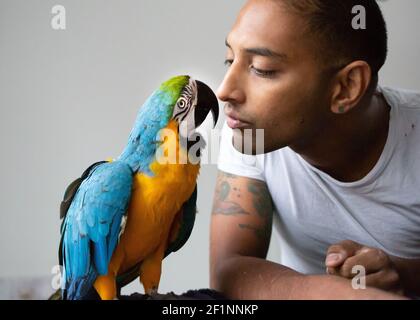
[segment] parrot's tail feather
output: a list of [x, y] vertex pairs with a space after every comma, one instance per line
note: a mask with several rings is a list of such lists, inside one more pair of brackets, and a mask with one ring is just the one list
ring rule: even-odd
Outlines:
[[94, 261], [96, 268], [96, 269], [100, 275], [106, 275], [108, 272], [108, 265], [110, 260], [110, 256], [108, 259], [108, 252], [105, 239], [100, 239], [97, 243], [93, 243], [93, 247]]
[[86, 300], [88, 296], [92, 295], [92, 290], [96, 292], [93, 286], [97, 276], [97, 275], [92, 266], [87, 275], [83, 277], [80, 277], [76, 279], [71, 279], [67, 284], [64, 296], [63, 295], [63, 300]]

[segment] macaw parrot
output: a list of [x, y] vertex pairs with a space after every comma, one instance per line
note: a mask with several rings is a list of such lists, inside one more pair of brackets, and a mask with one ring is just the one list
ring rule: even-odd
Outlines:
[[[59, 254], [60, 263], [63, 267], [62, 278], [64, 285], [61, 291], [62, 299], [88, 299], [94, 294], [105, 300], [117, 298], [120, 288], [139, 277], [146, 294], [152, 295], [157, 292], [160, 280], [162, 260], [170, 253], [179, 249], [188, 239], [195, 219], [197, 191], [196, 183], [199, 172], [200, 163], [191, 162], [188, 156], [185, 163], [171, 163], [159, 160], [167, 154], [161, 151], [163, 143], [177, 151], [177, 156], [186, 155], [192, 146], [190, 139], [192, 135], [199, 135], [195, 130], [205, 119], [211, 110], [215, 126], [219, 115], [217, 98], [207, 85], [188, 76], [177, 76], [163, 83], [148, 99], [140, 109], [126, 147], [117, 159], [96, 163], [86, 170], [82, 177], [75, 181], [68, 187], [61, 207], [62, 221]], [[162, 129], [171, 130], [175, 134], [166, 136], [162, 140]], [[193, 125], [184, 130], [181, 124], [186, 122]]]

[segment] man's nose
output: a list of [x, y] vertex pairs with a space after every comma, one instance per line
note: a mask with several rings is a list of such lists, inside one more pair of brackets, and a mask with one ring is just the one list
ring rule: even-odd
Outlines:
[[245, 99], [245, 95], [242, 86], [242, 81], [240, 75], [240, 70], [233, 64], [227, 71], [224, 78], [222, 82], [217, 90], [217, 96], [219, 100], [227, 102], [238, 103], [243, 103]]

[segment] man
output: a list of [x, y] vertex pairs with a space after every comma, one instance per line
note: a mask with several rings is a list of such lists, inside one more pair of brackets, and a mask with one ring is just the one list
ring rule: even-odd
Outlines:
[[[228, 70], [218, 92], [219, 99], [225, 102], [226, 125], [223, 130], [211, 227], [211, 286], [232, 299], [342, 299], [353, 298], [380, 299], [420, 295], [420, 93], [378, 87], [378, 73], [385, 61], [387, 50], [386, 26], [379, 8], [374, 0], [251, 0], [246, 3], [226, 40]], [[232, 140], [244, 138], [245, 129], [264, 129], [264, 154], [243, 155], [237, 145], [232, 146]], [[281, 265], [265, 260], [269, 244], [273, 221], [277, 221], [278, 230], [281, 241]], [[362, 5], [366, 13], [367, 29], [357, 29], [353, 24], [355, 5]], [[254, 139], [252, 146], [253, 154], [259, 150]]]

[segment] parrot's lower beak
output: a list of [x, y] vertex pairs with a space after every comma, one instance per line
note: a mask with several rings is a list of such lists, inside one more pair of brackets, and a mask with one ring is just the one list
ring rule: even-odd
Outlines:
[[197, 90], [197, 103], [195, 107], [194, 114], [194, 119], [196, 128], [200, 126], [204, 121], [208, 114], [210, 110], [213, 118], [213, 126], [216, 126], [218, 120], [219, 114], [219, 107], [217, 98], [215, 94], [207, 85], [200, 81], [196, 80]]

